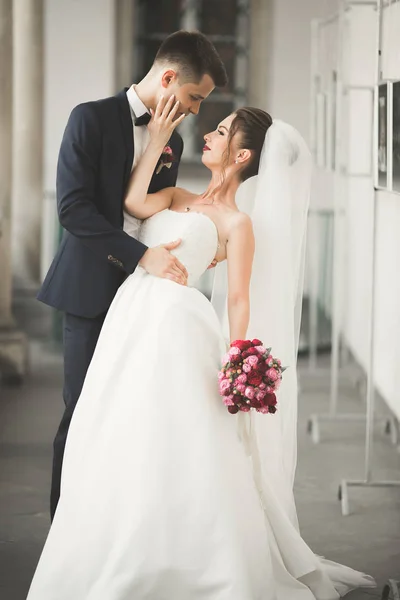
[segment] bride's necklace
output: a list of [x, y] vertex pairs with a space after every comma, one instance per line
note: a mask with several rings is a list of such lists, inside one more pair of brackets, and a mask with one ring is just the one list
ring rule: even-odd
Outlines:
[[[214, 199], [213, 197], [212, 202], [206, 203], [203, 202], [203, 203], [194, 204], [193, 206], [210, 206], [214, 204]], [[191, 206], [186, 206], [184, 210], [185, 212], [189, 212], [192, 208]]]

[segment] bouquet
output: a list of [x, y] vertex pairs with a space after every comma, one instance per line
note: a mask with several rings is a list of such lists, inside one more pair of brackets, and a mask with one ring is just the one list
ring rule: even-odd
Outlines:
[[274, 414], [277, 409], [277, 401], [275, 393], [279, 388], [284, 370], [279, 359], [274, 358], [271, 354], [271, 348], [265, 348], [261, 341], [257, 339], [251, 340], [238, 340], [231, 343], [229, 351], [223, 358], [223, 364], [218, 376], [219, 382], [219, 391], [224, 403], [228, 407], [228, 411], [233, 414], [242, 411], [249, 412], [252, 407], [258, 412]]

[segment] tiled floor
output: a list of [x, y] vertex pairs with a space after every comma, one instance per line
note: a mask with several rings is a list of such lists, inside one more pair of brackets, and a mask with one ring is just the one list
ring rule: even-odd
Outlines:
[[[324, 358], [318, 373], [308, 374], [305, 362], [301, 369], [301, 386], [299, 430], [299, 460], [295, 490], [301, 527], [304, 538], [318, 554], [370, 573], [377, 579], [379, 589], [371, 591], [357, 591], [347, 597], [351, 600], [366, 600], [380, 596], [382, 586], [389, 577], [400, 579], [400, 489], [352, 489], [350, 493], [352, 515], [342, 518], [337, 497], [338, 484], [343, 477], [362, 478], [363, 460], [363, 425], [359, 423], [326, 424], [321, 427], [322, 440], [318, 446], [313, 445], [306, 431], [309, 413], [325, 410], [328, 396], [329, 372]], [[0, 422], [0, 600], [24, 600], [49, 524], [47, 509], [51, 455], [51, 442], [61, 411], [61, 360], [59, 354], [36, 342], [32, 348], [32, 368], [30, 376], [21, 388], [1, 389]], [[400, 477], [399, 455], [379, 426], [376, 438], [375, 468], [378, 477], [395, 479]], [[351, 381], [351, 368], [344, 373], [341, 389], [341, 404], [346, 410], [363, 411], [363, 405]]]

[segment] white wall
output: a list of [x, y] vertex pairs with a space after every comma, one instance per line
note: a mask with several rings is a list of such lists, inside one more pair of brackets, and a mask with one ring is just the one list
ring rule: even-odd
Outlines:
[[[312, 20], [327, 17], [337, 10], [338, 0], [269, 0], [270, 6], [269, 11], [271, 22], [266, 34], [271, 36], [268, 46], [269, 50], [266, 59], [268, 74], [265, 108], [276, 118], [284, 119], [298, 129], [310, 146], [312, 142], [311, 127], [312, 109], [311, 78], [311, 61], [329, 55], [326, 49], [318, 48], [312, 57], [311, 30]], [[305, 286], [305, 293], [310, 294], [310, 283], [312, 275], [324, 268], [330, 268], [322, 264], [320, 253], [325, 246], [324, 240], [316, 233], [315, 223], [319, 220], [319, 224], [325, 227], [328, 217], [314, 217], [313, 227], [309, 226], [307, 250], [307, 264]], [[314, 175], [311, 200], [311, 207], [315, 209], [332, 207], [333, 175], [329, 170], [315, 170]], [[330, 63], [335, 64], [335, 56], [329, 56]], [[333, 52], [336, 46], [332, 43]], [[333, 31], [332, 37], [336, 37]]]
[[70, 111], [77, 103], [106, 96], [114, 93], [114, 0], [46, 0], [45, 5], [45, 177], [45, 189], [50, 190], [55, 187], [55, 172], [58, 152], [61, 139]]
[[[372, 283], [372, 233], [374, 193], [372, 176], [354, 177], [351, 173], [368, 173], [371, 166], [371, 95], [363, 91], [349, 92], [345, 106], [344, 144], [347, 148], [346, 167], [349, 173], [343, 195], [336, 200], [344, 206], [346, 213], [346, 239], [343, 262], [341, 266], [344, 291], [343, 335], [350, 349], [364, 369], [368, 370], [369, 346], [369, 323]], [[400, 279], [397, 274], [400, 255], [400, 195], [384, 192], [377, 192], [377, 209], [375, 337], [375, 384], [390, 408], [400, 419], [400, 397], [399, 393], [400, 375]], [[373, 85], [375, 80], [376, 52], [375, 44], [377, 27], [376, 12], [365, 6], [352, 9], [347, 15], [345, 63], [344, 79], [350, 84]], [[382, 78], [400, 79], [400, 42], [398, 36], [400, 29], [400, 1], [384, 9]], [[324, 176], [321, 170], [320, 177]]]
[[45, 44], [44, 135], [45, 139], [44, 162], [44, 188], [46, 192], [44, 204], [42, 258], [42, 278], [46, 273], [55, 251], [58, 224], [54, 197], [57, 159], [62, 136], [70, 113], [73, 107], [82, 102], [108, 96], [114, 93], [115, 70], [115, 27], [114, 0], [46, 0], [44, 12], [45, 18]]
[[[384, 192], [377, 192], [376, 246], [376, 273], [375, 286], [376, 294], [375, 317], [375, 382], [377, 388], [395, 414], [400, 418], [399, 374], [400, 344], [400, 284], [397, 275], [400, 252], [400, 241], [398, 233], [400, 225], [400, 195]], [[364, 368], [368, 369], [369, 345], [369, 320], [371, 296], [371, 278], [373, 195], [372, 180], [350, 179], [348, 193], [348, 228], [349, 236], [345, 331], [346, 340], [351, 350]], [[374, 82], [375, 53], [374, 36], [376, 29], [376, 17], [373, 12], [358, 8], [358, 18], [353, 23], [350, 32], [352, 39], [352, 49], [349, 73], [355, 83]], [[350, 102], [350, 163], [359, 170], [368, 163], [368, 154], [364, 150], [370, 147], [366, 133], [371, 117], [369, 104], [355, 96]], [[384, 9], [383, 44], [383, 78], [400, 78], [400, 43], [394, 33], [400, 31], [400, 2]]]
[[[400, 418], [400, 279], [399, 275], [400, 243], [400, 195], [387, 192], [378, 192], [377, 221], [377, 249], [376, 288], [377, 292], [375, 316], [376, 324], [375, 334], [376, 338], [376, 380], [378, 388], [396, 415]], [[382, 57], [383, 70], [382, 79], [400, 79], [400, 1], [384, 9], [384, 20], [383, 35], [384, 39]]]
[[337, 0], [331, 0], [327, 2], [322, 0], [273, 0], [271, 15], [272, 20], [271, 33], [271, 54], [268, 58], [269, 66], [269, 78], [267, 95], [268, 101], [268, 108], [273, 116], [287, 121], [297, 128], [304, 137], [309, 141], [310, 121], [310, 106], [311, 20], [325, 16], [336, 9]]

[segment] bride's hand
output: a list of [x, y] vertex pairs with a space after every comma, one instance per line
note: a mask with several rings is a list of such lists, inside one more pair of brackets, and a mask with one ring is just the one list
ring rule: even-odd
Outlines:
[[152, 143], [159, 145], [162, 149], [168, 142], [175, 128], [182, 122], [185, 117], [185, 114], [180, 115], [177, 119], [174, 120], [179, 107], [179, 101], [174, 102], [176, 96], [172, 95], [167, 101], [164, 97], [160, 98], [155, 111], [151, 111], [152, 117], [148, 125], [148, 129], [150, 134], [150, 139]]

